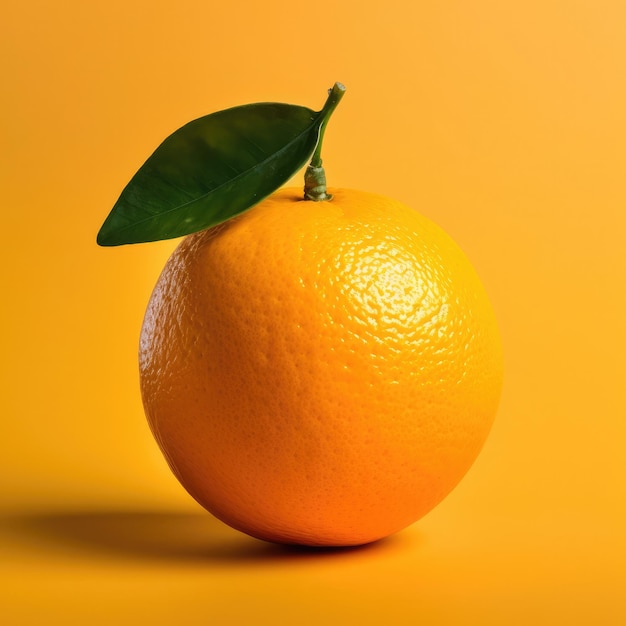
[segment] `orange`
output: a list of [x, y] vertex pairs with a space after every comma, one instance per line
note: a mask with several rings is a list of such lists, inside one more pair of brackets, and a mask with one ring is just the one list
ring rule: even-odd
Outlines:
[[439, 227], [406, 206], [386, 198], [358, 191], [334, 189], [332, 202], [303, 201], [299, 190], [283, 189], [240, 216], [211, 229], [186, 237], [168, 260], [148, 305], [140, 341], [140, 369], [143, 401], [150, 426], [175, 475], [194, 498], [222, 521], [255, 537], [276, 542], [324, 546], [355, 545], [377, 540], [412, 524], [445, 497], [468, 470], [484, 442], [496, 412], [502, 380], [502, 362], [499, 332], [485, 291], [465, 254]]

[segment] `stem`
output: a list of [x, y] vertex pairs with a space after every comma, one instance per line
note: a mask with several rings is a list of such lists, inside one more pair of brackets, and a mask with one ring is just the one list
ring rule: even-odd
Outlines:
[[322, 163], [321, 152], [324, 135], [328, 121], [344, 94], [346, 89], [344, 85], [337, 82], [329, 91], [329, 95], [327, 100], [319, 115], [322, 119], [320, 126], [318, 142], [310, 164], [305, 171], [305, 180], [304, 195], [306, 200], [319, 201], [329, 201], [333, 196], [327, 193], [325, 172]]

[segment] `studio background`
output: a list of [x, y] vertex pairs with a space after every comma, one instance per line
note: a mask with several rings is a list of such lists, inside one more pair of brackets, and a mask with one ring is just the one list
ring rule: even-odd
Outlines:
[[[0, 233], [2, 359], [0, 466], [2, 545], [0, 598], [6, 625], [55, 624], [625, 624], [626, 498], [626, 335], [624, 316], [626, 273], [626, 5], [616, 0], [430, 2], [319, 0], [315, 3], [110, 0], [106, 2], [5, 2], [0, 37], [2, 227]], [[145, 423], [138, 390], [137, 347], [140, 326], [150, 292], [176, 241], [104, 249], [95, 246], [96, 233], [125, 184], [163, 138], [188, 121], [228, 106], [271, 100], [320, 108], [333, 82], [343, 81], [348, 91], [329, 124], [323, 155], [330, 185], [368, 190], [400, 199], [443, 226], [464, 249], [481, 275], [498, 315], [505, 349], [506, 377], [498, 418], [480, 458], [456, 490], [423, 520], [389, 540], [364, 549], [316, 554], [279, 550], [225, 528], [192, 502], [169, 472]]]

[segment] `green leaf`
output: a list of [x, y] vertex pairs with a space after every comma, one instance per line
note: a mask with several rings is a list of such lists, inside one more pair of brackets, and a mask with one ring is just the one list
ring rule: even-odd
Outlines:
[[328, 117], [328, 111], [315, 112], [305, 107], [276, 103], [260, 103], [236, 107], [205, 116], [187, 124], [168, 137], [148, 159], [126, 186], [98, 233], [97, 243], [104, 247], [174, 238], [202, 230], [229, 219], [255, 205], [281, 186], [307, 162], [317, 145], [321, 126]]

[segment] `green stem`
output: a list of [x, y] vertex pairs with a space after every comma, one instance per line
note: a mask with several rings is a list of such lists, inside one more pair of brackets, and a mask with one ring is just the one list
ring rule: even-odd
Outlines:
[[333, 196], [327, 193], [325, 172], [322, 166], [321, 150], [325, 131], [329, 119], [345, 93], [345, 85], [336, 82], [332, 89], [329, 90], [329, 95], [327, 100], [319, 115], [322, 119], [319, 132], [319, 137], [317, 145], [310, 164], [305, 171], [305, 180], [304, 195], [306, 200], [319, 201], [329, 201]]

